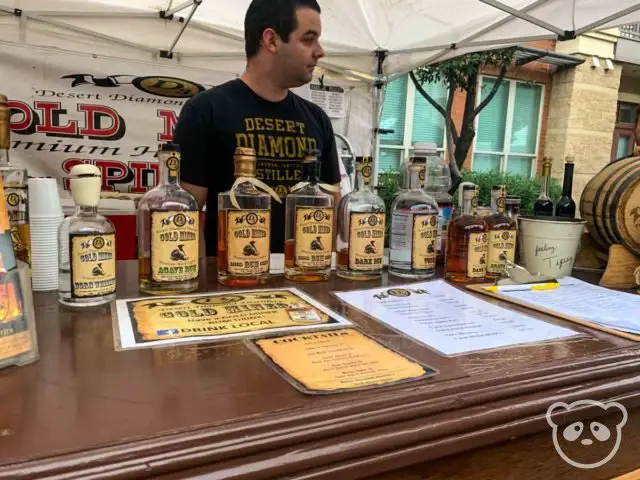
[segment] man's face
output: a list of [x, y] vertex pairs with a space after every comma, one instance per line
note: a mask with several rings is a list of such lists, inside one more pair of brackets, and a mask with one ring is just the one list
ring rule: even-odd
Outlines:
[[318, 60], [324, 56], [324, 52], [320, 44], [321, 26], [320, 14], [311, 8], [300, 8], [296, 10], [297, 24], [297, 29], [292, 32], [287, 43], [283, 41], [279, 42], [276, 58], [276, 64], [282, 79], [283, 87], [292, 88], [301, 86], [311, 81], [313, 72]]

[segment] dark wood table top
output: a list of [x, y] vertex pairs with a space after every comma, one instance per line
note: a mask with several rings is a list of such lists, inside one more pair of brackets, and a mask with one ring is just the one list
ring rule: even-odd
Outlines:
[[[382, 280], [362, 283], [332, 277], [327, 284], [292, 284], [279, 275], [272, 278], [269, 287], [295, 286], [347, 317], [370, 335], [436, 368], [442, 373], [429, 380], [359, 392], [314, 396], [299, 393], [239, 340], [116, 352], [113, 345], [112, 324], [108, 307], [86, 312], [71, 311], [58, 305], [56, 293], [34, 293], [41, 359], [33, 365], [0, 371], [0, 478], [30, 478], [40, 476], [128, 478], [210, 472], [217, 478], [355, 478], [379, 474], [538, 432], [550, 433], [544, 414], [551, 403], [559, 400], [569, 402], [586, 398], [603, 401], [615, 399], [630, 408], [640, 403], [640, 344], [530, 311], [530, 315], [586, 333], [570, 339], [445, 358], [341, 303], [331, 292], [408, 283], [385, 275]], [[138, 297], [136, 261], [118, 263], [118, 298]], [[202, 265], [201, 292], [226, 290], [216, 283], [214, 258]], [[585, 407], [567, 415], [572, 418], [595, 417], [603, 413]]]

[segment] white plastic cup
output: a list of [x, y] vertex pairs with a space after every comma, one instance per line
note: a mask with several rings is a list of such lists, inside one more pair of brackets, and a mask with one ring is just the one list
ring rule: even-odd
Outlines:
[[63, 214], [56, 179], [46, 178], [30, 178], [28, 181], [29, 207], [30, 218], [36, 217], [55, 216], [59, 216]]
[[582, 237], [584, 227], [586, 220], [573, 218], [553, 217], [541, 217], [519, 216], [518, 221], [518, 229], [520, 264], [534, 275], [538, 273], [559, 278], [571, 275]]

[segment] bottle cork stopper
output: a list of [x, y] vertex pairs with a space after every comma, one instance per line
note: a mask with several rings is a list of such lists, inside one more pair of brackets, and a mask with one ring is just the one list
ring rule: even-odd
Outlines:
[[74, 202], [77, 206], [98, 206], [100, 198], [101, 184], [101, 172], [99, 168], [93, 165], [87, 164], [73, 166], [69, 174], [71, 191]]

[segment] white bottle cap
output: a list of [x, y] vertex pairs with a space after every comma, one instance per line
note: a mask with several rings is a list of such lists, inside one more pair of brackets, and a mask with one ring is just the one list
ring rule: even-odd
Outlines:
[[70, 184], [73, 200], [77, 206], [95, 206], [99, 205], [101, 186], [101, 172], [99, 168], [93, 165], [87, 164], [81, 164], [73, 167], [70, 172]]

